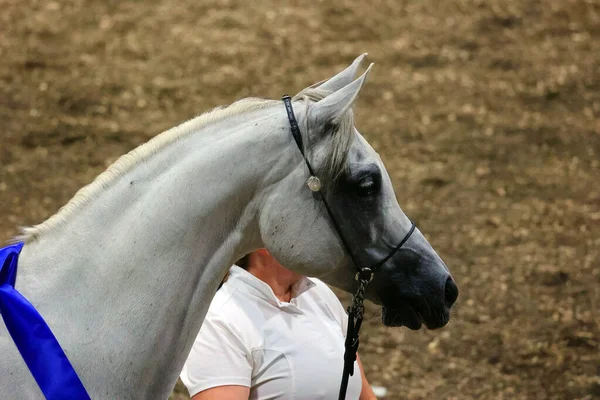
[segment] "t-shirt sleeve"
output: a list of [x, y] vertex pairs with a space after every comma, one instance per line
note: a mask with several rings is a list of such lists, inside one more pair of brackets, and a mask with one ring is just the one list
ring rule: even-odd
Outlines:
[[192, 396], [202, 391], [213, 387], [231, 385], [251, 386], [252, 362], [251, 352], [233, 326], [221, 318], [207, 316], [195, 341], [180, 376], [182, 381]]

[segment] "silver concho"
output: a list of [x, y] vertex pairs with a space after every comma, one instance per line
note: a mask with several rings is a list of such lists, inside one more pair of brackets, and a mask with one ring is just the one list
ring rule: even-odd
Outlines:
[[318, 192], [321, 188], [321, 183], [319, 179], [315, 176], [310, 176], [307, 181], [307, 185], [310, 190], [314, 192]]

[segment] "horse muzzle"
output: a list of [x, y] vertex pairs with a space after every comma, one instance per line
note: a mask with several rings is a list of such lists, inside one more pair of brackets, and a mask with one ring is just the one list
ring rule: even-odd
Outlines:
[[378, 293], [382, 307], [382, 321], [384, 325], [392, 327], [404, 326], [417, 331], [423, 324], [429, 329], [436, 329], [444, 326], [450, 321], [450, 310], [458, 298], [459, 292], [457, 285], [442, 260], [438, 258], [424, 258], [409, 248], [400, 252], [396, 261], [402, 267], [390, 268], [382, 271], [381, 280], [376, 283]]

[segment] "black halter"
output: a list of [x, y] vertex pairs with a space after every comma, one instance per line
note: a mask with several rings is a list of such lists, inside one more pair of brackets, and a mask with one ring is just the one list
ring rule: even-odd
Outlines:
[[[349, 378], [354, 372], [354, 364], [356, 357], [359, 344], [359, 331], [362, 323], [364, 311], [363, 301], [366, 287], [373, 277], [373, 274], [383, 265], [404, 245], [415, 230], [415, 223], [411, 220], [411, 228], [397, 246], [383, 259], [370, 266], [361, 266], [354, 254], [350, 245], [342, 233], [342, 231], [327, 202], [324, 195], [321, 190], [316, 189], [331, 219], [333, 225], [345, 249], [349, 255], [357, 269], [357, 273], [355, 278], [358, 282], [358, 288], [352, 299], [352, 303], [348, 310], [348, 325], [345, 345], [344, 364], [344, 368], [339, 395], [339, 400], [344, 400], [346, 393]], [[284, 95], [282, 98], [285, 106], [293, 137], [301, 153], [312, 178], [317, 178], [315, 173], [305, 154], [304, 150], [302, 137], [293, 110], [290, 96]]]

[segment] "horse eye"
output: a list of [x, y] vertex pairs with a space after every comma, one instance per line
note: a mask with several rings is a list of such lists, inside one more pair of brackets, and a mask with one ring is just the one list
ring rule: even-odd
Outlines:
[[377, 191], [378, 187], [378, 183], [374, 176], [367, 176], [362, 179], [357, 183], [356, 188], [359, 195], [364, 196], [368, 196], [373, 194]]

